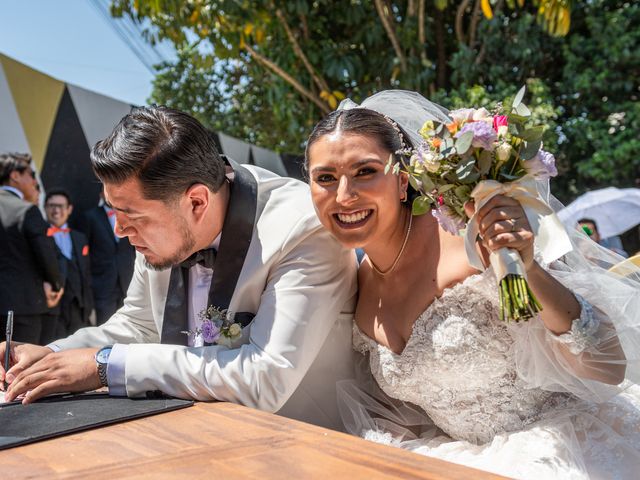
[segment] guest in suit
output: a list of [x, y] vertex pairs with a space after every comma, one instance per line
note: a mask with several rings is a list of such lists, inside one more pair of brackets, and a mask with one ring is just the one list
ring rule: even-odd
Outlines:
[[96, 314], [97, 324], [101, 325], [105, 322], [122, 306], [132, 277], [135, 258], [135, 251], [126, 237], [120, 237], [114, 233], [115, 217], [115, 211], [105, 204], [102, 192], [100, 205], [86, 212], [83, 219], [81, 219], [78, 228], [84, 232], [88, 239], [91, 265], [91, 282]]
[[56, 305], [62, 294], [62, 284], [56, 257], [56, 249], [53, 240], [46, 236], [47, 225], [37, 207], [24, 199], [37, 197], [35, 175], [30, 165], [30, 155], [12, 154], [0, 154], [0, 253], [0, 331], [5, 331], [8, 310], [14, 310], [14, 327], [13, 340], [38, 344], [43, 342], [42, 333], [44, 324], [49, 318], [47, 314], [49, 308]]
[[60, 269], [64, 278], [64, 293], [60, 303], [56, 308], [57, 317], [56, 328], [52, 333], [50, 341], [70, 335], [82, 327], [89, 325], [89, 316], [93, 306], [89, 261], [89, 247], [87, 238], [83, 233], [69, 228], [67, 221], [73, 210], [70, 195], [64, 189], [52, 189], [47, 192], [45, 199], [45, 210], [50, 226], [47, 231], [47, 235], [53, 238], [58, 249]]
[[[148, 391], [160, 391], [178, 398], [230, 401], [339, 429], [335, 381], [352, 377], [351, 323], [356, 291], [356, 261], [353, 251], [342, 247], [320, 224], [311, 203], [308, 186], [294, 179], [283, 178], [258, 167], [238, 164], [220, 157], [211, 136], [194, 117], [163, 107], [142, 107], [125, 116], [108, 138], [95, 144], [91, 156], [94, 171], [103, 182], [106, 202], [114, 208], [118, 235], [128, 237], [138, 252], [133, 278], [123, 307], [102, 326], [85, 328], [44, 348], [24, 344], [13, 348], [15, 361], [6, 376], [10, 385], [6, 397], [9, 401], [24, 393], [26, 404], [45, 394], [61, 391], [82, 391], [108, 386], [110, 395], [144, 396]], [[6, 347], [0, 343], [0, 355]]]

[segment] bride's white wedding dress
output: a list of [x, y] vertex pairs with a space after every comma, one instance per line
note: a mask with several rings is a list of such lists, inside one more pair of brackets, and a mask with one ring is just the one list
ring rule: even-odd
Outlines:
[[[578, 355], [597, 351], [605, 343], [607, 318], [598, 307], [592, 308], [582, 300], [583, 313], [568, 333], [557, 337], [547, 330], [539, 319], [509, 326], [497, 318], [498, 302], [495, 278], [490, 269], [444, 291], [416, 321], [404, 351], [398, 355], [368, 337], [354, 324], [354, 347], [362, 353], [368, 353], [369, 366], [378, 387], [363, 389], [362, 382], [341, 384], [340, 407], [347, 428], [350, 432], [378, 442], [400, 446], [427, 455], [513, 477], [542, 479], [605, 478], [637, 479], [640, 471], [640, 388], [626, 381], [619, 388], [576, 377], [566, 358], [566, 349]], [[576, 293], [587, 296], [590, 282], [588, 275], [565, 282]], [[626, 326], [615, 325], [622, 332]], [[554, 272], [561, 279], [563, 272]]]

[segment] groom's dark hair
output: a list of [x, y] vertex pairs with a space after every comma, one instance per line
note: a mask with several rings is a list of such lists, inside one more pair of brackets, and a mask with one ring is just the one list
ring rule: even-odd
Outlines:
[[91, 161], [94, 172], [103, 183], [112, 183], [118, 185], [133, 177], [140, 181], [145, 198], [165, 201], [169, 201], [186, 192], [188, 188], [197, 183], [204, 184], [214, 192], [218, 191], [225, 178], [225, 165], [216, 148], [215, 140], [199, 121], [185, 113], [162, 106], [136, 107], [122, 119], [107, 138], [96, 143], [91, 152]]

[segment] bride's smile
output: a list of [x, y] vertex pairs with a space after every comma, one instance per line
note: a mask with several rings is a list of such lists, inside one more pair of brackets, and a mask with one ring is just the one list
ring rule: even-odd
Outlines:
[[386, 246], [397, 236], [401, 237], [403, 224], [399, 222], [401, 206], [400, 202], [406, 188], [407, 177], [384, 173], [389, 157], [389, 152], [377, 141], [369, 136], [338, 132], [334, 134], [321, 137], [310, 145], [308, 152], [311, 191], [318, 216], [323, 225], [343, 244], [353, 248], [369, 246], [373, 243]]

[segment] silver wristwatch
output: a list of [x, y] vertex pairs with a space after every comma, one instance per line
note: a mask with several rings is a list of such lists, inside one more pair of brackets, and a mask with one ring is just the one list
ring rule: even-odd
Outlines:
[[108, 360], [113, 346], [109, 345], [102, 348], [96, 352], [95, 356], [95, 360], [97, 365], [97, 369], [100, 381], [102, 386], [104, 387], [108, 386], [107, 375], [107, 370]]

